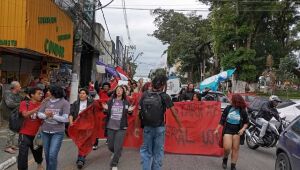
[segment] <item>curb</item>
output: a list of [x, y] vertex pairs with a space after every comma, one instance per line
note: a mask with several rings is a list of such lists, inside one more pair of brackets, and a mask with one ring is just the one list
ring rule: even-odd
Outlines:
[[14, 156], [4, 162], [0, 164], [0, 170], [4, 170], [8, 168], [16, 163], [16, 156]]

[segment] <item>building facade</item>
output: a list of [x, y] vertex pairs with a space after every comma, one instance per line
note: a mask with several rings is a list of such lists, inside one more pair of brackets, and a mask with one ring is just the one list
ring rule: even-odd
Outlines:
[[[7, 83], [17, 79], [24, 87], [35, 77], [43, 77], [43, 79], [49, 82], [59, 82], [63, 84], [68, 84], [70, 80], [70, 71], [68, 65], [72, 63], [73, 55], [73, 23], [70, 17], [65, 12], [58, 8], [54, 2], [50, 0], [42, 0], [38, 1], [34, 0], [0, 0], [0, 13], [1, 17], [0, 24], [0, 48], [1, 78], [5, 79]], [[61, 71], [61, 67], [65, 67], [63, 71]]]

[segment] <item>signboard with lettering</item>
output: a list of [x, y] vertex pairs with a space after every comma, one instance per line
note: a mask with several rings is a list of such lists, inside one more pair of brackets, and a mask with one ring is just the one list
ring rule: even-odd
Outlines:
[[18, 48], [31, 50], [41, 54], [41, 55], [48, 56], [69, 62], [72, 62], [73, 46], [73, 24], [72, 19], [53, 2], [49, 0], [38, 1], [34, 0], [26, 0], [22, 3], [11, 3], [10, 0], [0, 0], [0, 14], [14, 14], [9, 17], [3, 17], [0, 21], [0, 47]]

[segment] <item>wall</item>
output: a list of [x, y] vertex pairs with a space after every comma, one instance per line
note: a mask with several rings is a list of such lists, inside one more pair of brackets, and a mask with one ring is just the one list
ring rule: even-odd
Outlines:
[[[45, 55], [54, 57], [65, 61], [72, 62], [73, 40], [73, 22], [55, 3], [50, 0], [0, 0], [0, 41], [0, 47], [17, 48], [21, 48], [35, 51]], [[10, 43], [2, 41], [7, 39]]]

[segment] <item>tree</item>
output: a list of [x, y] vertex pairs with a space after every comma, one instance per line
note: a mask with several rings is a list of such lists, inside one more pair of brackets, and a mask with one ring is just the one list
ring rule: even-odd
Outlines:
[[287, 81], [293, 82], [293, 81], [295, 78], [295, 73], [294, 75], [293, 71], [298, 65], [297, 59], [295, 57], [291, 56], [287, 56], [285, 57], [280, 59], [280, 62], [278, 70], [277, 69], [278, 75], [277, 73], [278, 77], [279, 80], [284, 82]]
[[180, 72], [182, 74], [188, 73], [189, 77], [193, 82], [200, 81], [202, 71], [205, 72], [205, 68], [211, 68], [212, 63], [209, 59], [212, 57], [212, 53], [210, 43], [211, 38], [209, 32], [210, 28], [210, 24], [208, 20], [201, 17], [193, 13], [186, 15], [169, 10], [156, 9], [153, 13], [156, 17], [154, 22], [158, 29], [153, 32], [153, 36], [162, 41], [163, 44], [169, 44], [168, 48], [166, 52], [168, 56], [168, 65], [172, 65], [179, 62], [181, 63]]
[[211, 33], [212, 37], [213, 51], [216, 61], [219, 59], [224, 69], [231, 67], [237, 67], [237, 72], [238, 78], [249, 82], [256, 81], [257, 77], [262, 73], [266, 65], [266, 59], [269, 55], [273, 56], [273, 67], [279, 68], [280, 59], [291, 54], [294, 50], [298, 50], [300, 46], [299, 37], [300, 26], [299, 17], [297, 9], [300, 3], [293, 1], [283, 1], [275, 0], [265, 1], [237, 0], [233, 1], [213, 0], [200, 0], [200, 1], [211, 5], [209, 19], [211, 21], [212, 29]]
[[135, 63], [131, 61], [132, 62], [129, 62], [130, 73], [130, 77], [133, 78], [133, 77], [136, 73], [136, 70], [138, 65]]

